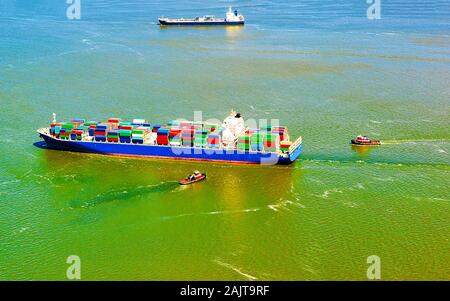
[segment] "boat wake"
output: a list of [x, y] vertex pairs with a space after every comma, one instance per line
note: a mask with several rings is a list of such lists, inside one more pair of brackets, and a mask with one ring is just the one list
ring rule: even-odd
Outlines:
[[215, 259], [214, 262], [219, 265], [226, 268], [230, 269], [234, 271], [247, 279], [252, 281], [257, 280], [257, 278], [249, 274], [242, 272], [241, 269], [238, 268], [228, 263], [226, 263], [218, 259]]
[[446, 139], [397, 139], [399, 140], [394, 139], [392, 140], [384, 140], [380, 143], [383, 145], [388, 144], [406, 144], [425, 143], [434, 143], [445, 142], [449, 142], [450, 140]]
[[73, 200], [69, 202], [69, 207], [74, 209], [79, 208], [87, 208], [96, 206], [107, 202], [118, 201], [122, 201], [130, 199], [147, 194], [162, 192], [168, 192], [178, 187], [178, 183], [175, 181], [170, 181], [153, 185], [141, 186], [134, 188], [130, 190], [128, 187], [123, 189], [114, 190], [99, 194], [95, 197], [91, 199], [87, 200]]
[[[294, 202], [289, 200], [280, 199], [278, 203], [272, 204], [267, 205], [268, 208], [272, 210], [277, 212], [278, 211], [281, 209], [283, 209], [287, 211], [291, 212], [293, 211], [289, 208], [287, 207], [292, 206], [294, 206], [302, 208], [306, 208], [305, 206], [298, 202]], [[297, 196], [296, 199], [298, 200]]]
[[238, 210], [228, 210], [218, 211], [200, 212], [186, 213], [177, 215], [167, 216], [163, 216], [159, 218], [162, 220], [168, 220], [178, 218], [193, 216], [204, 215], [212, 215], [231, 214], [246, 213], [251, 212], [255, 212], [261, 210], [261, 208], [257, 207], [258, 208], [253, 208]]

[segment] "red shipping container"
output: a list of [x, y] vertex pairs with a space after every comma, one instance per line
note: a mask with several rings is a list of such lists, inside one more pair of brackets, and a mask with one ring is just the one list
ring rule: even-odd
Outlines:
[[181, 131], [181, 129], [176, 127], [173, 127], [170, 129], [169, 136], [173, 136], [171, 137], [178, 135]]
[[184, 122], [180, 122], [180, 126], [183, 127], [188, 127], [193, 125], [193, 122], [189, 121], [182, 121]]
[[111, 118], [106, 122], [111, 123], [120, 123], [121, 121], [121, 119], [119, 118]]
[[119, 140], [119, 138], [114, 138], [108, 137], [107, 140], [109, 142], [118, 142]]
[[207, 140], [208, 144], [219, 144], [219, 138], [217, 137], [211, 137], [213, 138], [208, 138]]
[[160, 145], [168, 145], [169, 143], [169, 141], [168, 136], [164, 136], [160, 135], [158, 136], [157, 137], [157, 144]]

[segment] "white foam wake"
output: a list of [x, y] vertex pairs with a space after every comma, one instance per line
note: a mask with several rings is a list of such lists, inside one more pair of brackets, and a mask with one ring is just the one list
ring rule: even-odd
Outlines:
[[225, 267], [234, 271], [250, 280], [257, 280], [257, 278], [256, 277], [249, 274], [243, 272], [238, 268], [232, 265], [221, 261], [222, 260], [216, 259], [215, 258], [214, 262], [219, 265]]

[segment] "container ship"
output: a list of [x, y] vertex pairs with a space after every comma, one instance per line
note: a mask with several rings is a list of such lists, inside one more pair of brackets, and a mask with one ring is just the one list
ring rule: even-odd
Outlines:
[[227, 163], [265, 164], [269, 165], [280, 164], [290, 164], [298, 158], [302, 149], [302, 138], [298, 137], [295, 141], [291, 141], [286, 126], [279, 126], [265, 125], [259, 128], [250, 128], [246, 126], [240, 113], [233, 112], [220, 124], [197, 122], [182, 120], [175, 120], [166, 124], [150, 124], [146, 119], [135, 119], [130, 122], [126, 122], [119, 118], [111, 118], [103, 122], [90, 121], [80, 118], [73, 119], [68, 122], [57, 122], [55, 113], [53, 116], [53, 120], [49, 127], [37, 129], [39, 136], [44, 139], [48, 148], [60, 150], [120, 156], [157, 158], [162, 159], [176, 159], [209, 161]]
[[245, 20], [243, 15], [239, 14], [237, 10], [232, 11], [230, 7], [226, 14], [225, 18], [216, 18], [213, 16], [195, 17], [197, 18], [185, 19], [184, 18], [176, 19], [165, 18], [163, 17], [158, 19], [160, 25], [188, 26], [192, 26], [199, 25], [203, 26], [218, 25], [244, 25]]

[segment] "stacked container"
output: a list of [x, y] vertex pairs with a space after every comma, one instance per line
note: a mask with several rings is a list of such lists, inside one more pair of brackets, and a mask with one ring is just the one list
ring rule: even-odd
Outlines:
[[208, 131], [203, 129], [204, 130], [196, 130], [194, 136], [194, 146], [197, 147], [205, 147], [207, 144], [207, 137]]
[[120, 118], [110, 118], [106, 121], [109, 123], [118, 124], [122, 122], [122, 119]]
[[137, 144], [143, 144], [145, 136], [145, 129], [138, 127], [136, 128], [134, 128], [131, 132], [131, 139], [132, 143]]
[[[195, 123], [191, 121], [183, 121], [175, 120], [171, 122], [169, 126], [158, 124], [151, 126], [146, 119], [133, 119], [133, 122], [124, 122], [119, 118], [110, 118], [104, 123], [98, 123], [94, 121], [87, 121], [81, 118], [77, 118], [65, 123], [54, 123], [50, 124], [50, 135], [62, 139], [70, 139], [76, 141], [82, 140], [83, 134], [94, 137], [95, 141], [112, 142], [131, 143], [143, 144], [149, 132], [152, 131], [156, 134], [156, 143], [159, 145], [182, 145], [188, 147], [198, 147], [221, 148], [221, 136], [222, 128], [215, 124], [207, 124]], [[289, 152], [291, 144], [286, 126], [279, 126], [265, 125], [258, 129], [249, 129], [243, 134], [238, 137], [237, 149], [245, 151], [258, 151], [275, 152], [279, 150], [285, 153]]]
[[108, 132], [110, 128], [108, 124], [107, 124], [101, 123], [103, 124], [97, 124], [94, 133], [95, 141], [102, 142], [106, 142], [107, 138], [107, 132]]
[[76, 128], [76, 124], [72, 123], [66, 123], [62, 124], [60, 132], [60, 138], [63, 139], [68, 139], [70, 138], [70, 134], [73, 129]]
[[218, 128], [218, 125], [214, 124], [205, 124], [203, 127], [203, 129], [207, 131], [208, 133], [213, 132]]
[[82, 136], [83, 132], [84, 132], [82, 127], [78, 127], [80, 128], [73, 129], [70, 133], [70, 139], [73, 140], [82, 140]]
[[135, 125], [129, 122], [121, 122], [118, 124], [118, 128], [121, 129], [122, 127], [133, 126]]
[[154, 124], [152, 127], [152, 132], [157, 133], [160, 127], [161, 129], [162, 125], [160, 124]]
[[93, 137], [94, 135], [95, 130], [97, 123], [96, 121], [89, 121], [84, 124], [84, 131], [88, 133], [89, 136]]
[[173, 127], [170, 128], [169, 135], [169, 142], [171, 142], [175, 137], [175, 140], [180, 141], [181, 144], [181, 128], [173, 126]]
[[51, 135], [57, 137], [55, 138], [59, 138], [60, 132], [62, 125], [61, 123], [54, 123], [50, 124], [50, 133]]
[[109, 118], [106, 123], [109, 124], [110, 128], [118, 128], [118, 126], [122, 121], [122, 119], [120, 118]]
[[267, 152], [276, 152], [279, 139], [278, 135], [269, 132], [265, 135], [264, 140], [264, 150]]
[[119, 142], [119, 129], [113, 129], [109, 131], [108, 130], [107, 137], [107, 141], [110, 142]]
[[140, 125], [147, 124], [148, 122], [147, 120], [143, 119], [133, 119], [133, 120], [132, 124], [135, 125]]
[[179, 125], [182, 128], [191, 128], [193, 126], [193, 122], [191, 121], [181, 121]]
[[169, 138], [170, 145], [179, 146], [181, 146], [182, 142], [181, 131], [180, 133], [176, 135], [171, 138]]
[[237, 146], [238, 150], [248, 151], [250, 148], [250, 136], [248, 133], [244, 133], [246, 134], [241, 135], [238, 137], [238, 141]]
[[[140, 129], [144, 129], [147, 133], [148, 132], [152, 131], [152, 128], [151, 124], [147, 123], [144, 123], [138, 126]], [[134, 123], [133, 125], [135, 125]]]
[[129, 123], [123, 123], [123, 122], [119, 124], [119, 141], [122, 143], [131, 143], [131, 139], [133, 127], [134, 126]]
[[196, 131], [199, 130], [203, 130], [203, 123], [198, 122], [194, 122], [193, 125], [193, 126]]
[[119, 141], [122, 143], [131, 143], [132, 130], [123, 129], [119, 129]]
[[96, 126], [98, 125], [95, 124], [91, 124], [93, 125], [89, 125], [88, 130], [88, 132], [89, 136], [94, 137], [95, 135]]
[[160, 145], [168, 145], [169, 143], [169, 137], [170, 129], [168, 128], [160, 127], [157, 132], [157, 144]]
[[283, 126], [273, 127], [272, 131], [274, 134], [278, 134], [280, 138], [280, 141], [287, 140], [288, 140], [287, 127]]
[[263, 139], [264, 135], [259, 131], [255, 131], [251, 134], [250, 138], [251, 150], [256, 151], [262, 151], [263, 149]]
[[185, 128], [187, 129], [183, 129], [181, 134], [182, 140], [182, 145], [184, 146], [191, 147], [193, 146], [194, 136], [194, 132], [195, 132], [194, 128]]
[[219, 148], [220, 146], [220, 134], [216, 133], [210, 133], [207, 139], [208, 147], [213, 148]]
[[62, 128], [61, 127], [60, 132], [59, 138], [64, 140], [70, 138], [67, 136], [71, 134], [70, 133], [71, 129], [66, 129]]

